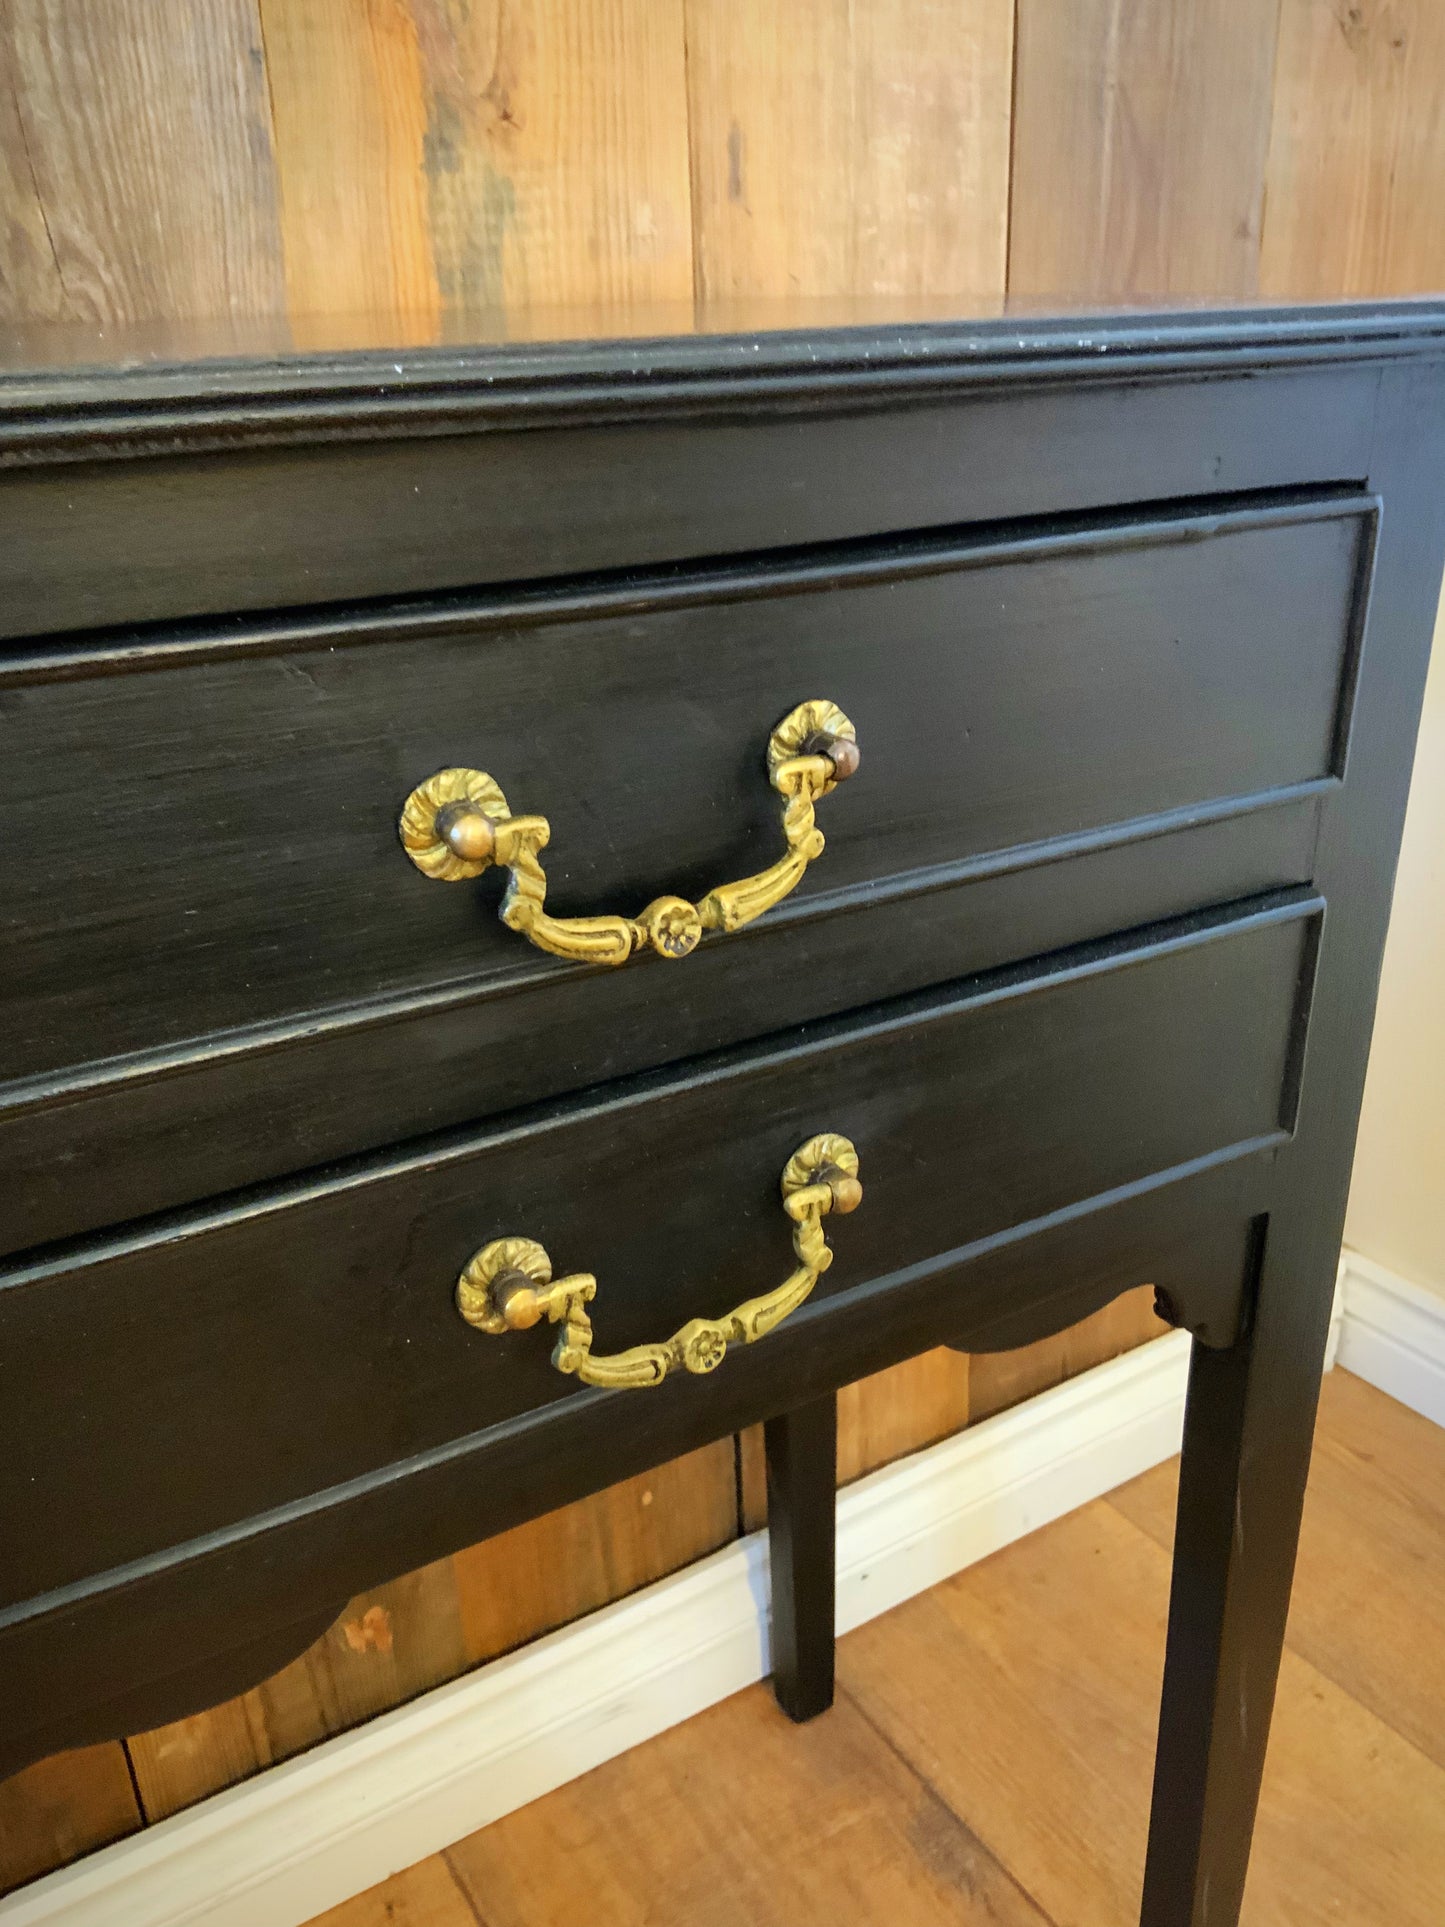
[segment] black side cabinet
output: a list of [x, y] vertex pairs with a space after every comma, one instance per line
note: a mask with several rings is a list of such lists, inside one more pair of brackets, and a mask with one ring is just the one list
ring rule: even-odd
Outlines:
[[1282, 1641], [1371, 1019], [1445, 539], [1445, 312], [1429, 302], [165, 363], [0, 376], [0, 1767], [170, 1719], [245, 1687], [306, 1647], [354, 1592], [753, 1422], [766, 1424], [779, 1702], [806, 1719], [832, 1699], [836, 1389], [940, 1342], [985, 1351], [1041, 1338], [1141, 1282], [1194, 1339], [1144, 1927], [1228, 1927], [1237, 1920]]

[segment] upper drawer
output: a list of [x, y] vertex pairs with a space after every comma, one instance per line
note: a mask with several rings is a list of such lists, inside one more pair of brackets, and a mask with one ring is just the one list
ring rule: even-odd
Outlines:
[[[763, 756], [771, 725], [803, 698], [831, 697], [856, 723], [863, 768], [818, 807], [828, 846], [799, 886], [791, 914], [867, 905], [881, 882], [1010, 851], [1063, 856], [1058, 840], [1218, 804], [1237, 804], [1338, 774], [1368, 506], [1329, 500], [859, 554], [497, 605], [445, 605], [314, 623], [213, 631], [0, 668], [0, 803], [7, 829], [0, 1076], [7, 1080], [378, 995], [560, 968], [498, 922], [501, 876], [445, 885], [420, 875], [398, 844], [398, 811], [414, 784], [451, 764], [488, 770], [515, 811], [549, 818], [549, 910], [634, 913], [663, 892], [698, 898], [713, 884], [762, 869], [783, 847]], [[654, 983], [658, 1022], [687, 989], [684, 962]], [[878, 943], [896, 942], [909, 921], [907, 902], [890, 906]]]
[[[228, 626], [11, 662], [0, 674], [0, 802], [7, 827], [0, 1026], [0, 1225], [10, 1250], [275, 1175], [990, 964], [1310, 876], [1313, 789], [1337, 780], [1372, 517], [1360, 500], [1326, 499], [888, 548], [488, 605], [454, 603], [271, 627]], [[447, 885], [422, 876], [399, 845], [397, 814], [411, 787], [440, 767], [469, 763], [498, 777], [514, 810], [550, 818], [549, 907], [565, 912], [625, 911], [759, 870], [782, 846], [763, 748], [778, 716], [811, 696], [833, 697], [857, 724], [863, 767], [818, 807], [828, 846], [784, 907], [678, 964], [643, 957], [618, 972], [559, 964], [498, 923], [499, 874]]]

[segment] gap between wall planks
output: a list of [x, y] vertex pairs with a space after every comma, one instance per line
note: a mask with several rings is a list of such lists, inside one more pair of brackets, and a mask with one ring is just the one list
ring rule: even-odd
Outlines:
[[[345, 340], [340, 312], [390, 310], [399, 342], [436, 340], [457, 307], [669, 303], [737, 294], [961, 294], [1031, 294], [1359, 294], [1421, 290], [1445, 284], [1445, 15], [1432, 0], [999, 0], [797, 0], [784, 36], [763, 0], [303, 0], [109, 0], [102, 9], [8, 0], [0, 19], [0, 321], [71, 319], [109, 324], [288, 313], [296, 343]], [[0, 1786], [0, 1887], [12, 1885], [140, 1824], [166, 1812], [711, 1549], [759, 1514], [751, 1441], [703, 1452], [360, 1598], [311, 1652], [248, 1696], [133, 1742], [59, 1756]], [[931, 1354], [844, 1394], [839, 1438], [844, 1476], [855, 1476], [1149, 1336], [1156, 1330], [1145, 1294], [1130, 1294], [1079, 1331], [1000, 1358]]]

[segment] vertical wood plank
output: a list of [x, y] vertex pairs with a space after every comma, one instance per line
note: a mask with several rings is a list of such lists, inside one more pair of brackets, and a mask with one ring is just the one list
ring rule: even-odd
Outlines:
[[733, 1443], [729, 1438], [463, 1551], [454, 1561], [463, 1640], [470, 1665], [500, 1654], [698, 1559], [737, 1536], [737, 1492]]
[[839, 1393], [839, 1482], [841, 1486], [961, 1429], [971, 1419], [971, 1361], [966, 1355], [942, 1347], [845, 1388]]
[[697, 288], [705, 302], [733, 297], [998, 293], [1003, 285], [1007, 214], [1012, 0], [800, 0], [782, 9], [765, 0], [687, 0], [687, 47]]
[[0, 1894], [136, 1829], [142, 1824], [122, 1746], [114, 1742], [61, 1753], [31, 1766], [0, 1782]]
[[[61, 0], [8, 0], [9, 76], [35, 203], [42, 212], [66, 317], [102, 323], [275, 313], [283, 296], [265, 68], [254, 0], [215, 0], [205, 8], [179, 0], [109, 0], [102, 6], [72, 6]], [[17, 298], [27, 317], [55, 314], [55, 288], [42, 261]], [[22, 194], [22, 233], [35, 243], [34, 219]]]
[[500, 305], [508, 310], [551, 306], [685, 301], [690, 297], [692, 237], [688, 173], [684, 38], [681, 0], [540, 0], [526, 8], [441, 0], [418, 11], [428, 95], [426, 171], [434, 251], [443, 300], [466, 307]]
[[[301, 339], [310, 338], [307, 318], [369, 313], [368, 334], [389, 314], [397, 341], [430, 340], [444, 322], [457, 329], [550, 306], [576, 307], [559, 325], [583, 332], [610, 307], [691, 299], [691, 240], [681, 0], [544, 0], [522, 9], [474, 0], [261, 0], [275, 117], [288, 302]], [[333, 319], [324, 330], [328, 342], [342, 338]]]
[[9, 11], [0, 11], [0, 150], [0, 321], [59, 321], [68, 317], [65, 290], [45, 221], [26, 140], [16, 91], [20, 79]]
[[1009, 293], [1078, 298], [1182, 294], [1252, 294], [1256, 289], [1278, 0], [1018, 0]]
[[974, 1355], [971, 1370], [971, 1418], [978, 1422], [1166, 1332], [1168, 1328], [1154, 1315], [1152, 1287], [1145, 1286], [1124, 1294], [1072, 1328], [1056, 1336], [1013, 1351]]
[[[424, 162], [427, 112], [416, 21], [403, 0], [259, 0], [272, 105], [287, 302], [301, 344], [313, 338], [306, 317], [355, 315], [360, 337], [374, 337], [376, 313], [395, 317], [398, 346], [436, 338], [439, 298], [430, 239]], [[329, 344], [346, 340], [345, 322], [334, 318], [321, 332]]]
[[1445, 280], [1445, 11], [1436, 0], [1353, 0], [1348, 6], [1325, 0], [1282, 0], [1262, 267], [1262, 288], [1271, 294], [1345, 296], [1437, 290]]

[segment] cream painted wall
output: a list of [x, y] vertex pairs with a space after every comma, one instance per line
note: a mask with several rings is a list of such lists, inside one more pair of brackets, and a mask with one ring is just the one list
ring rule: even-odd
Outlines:
[[1442, 602], [1417, 753], [1389, 935], [1346, 1228], [1346, 1240], [1354, 1248], [1408, 1278], [1445, 1293], [1445, 606]]

